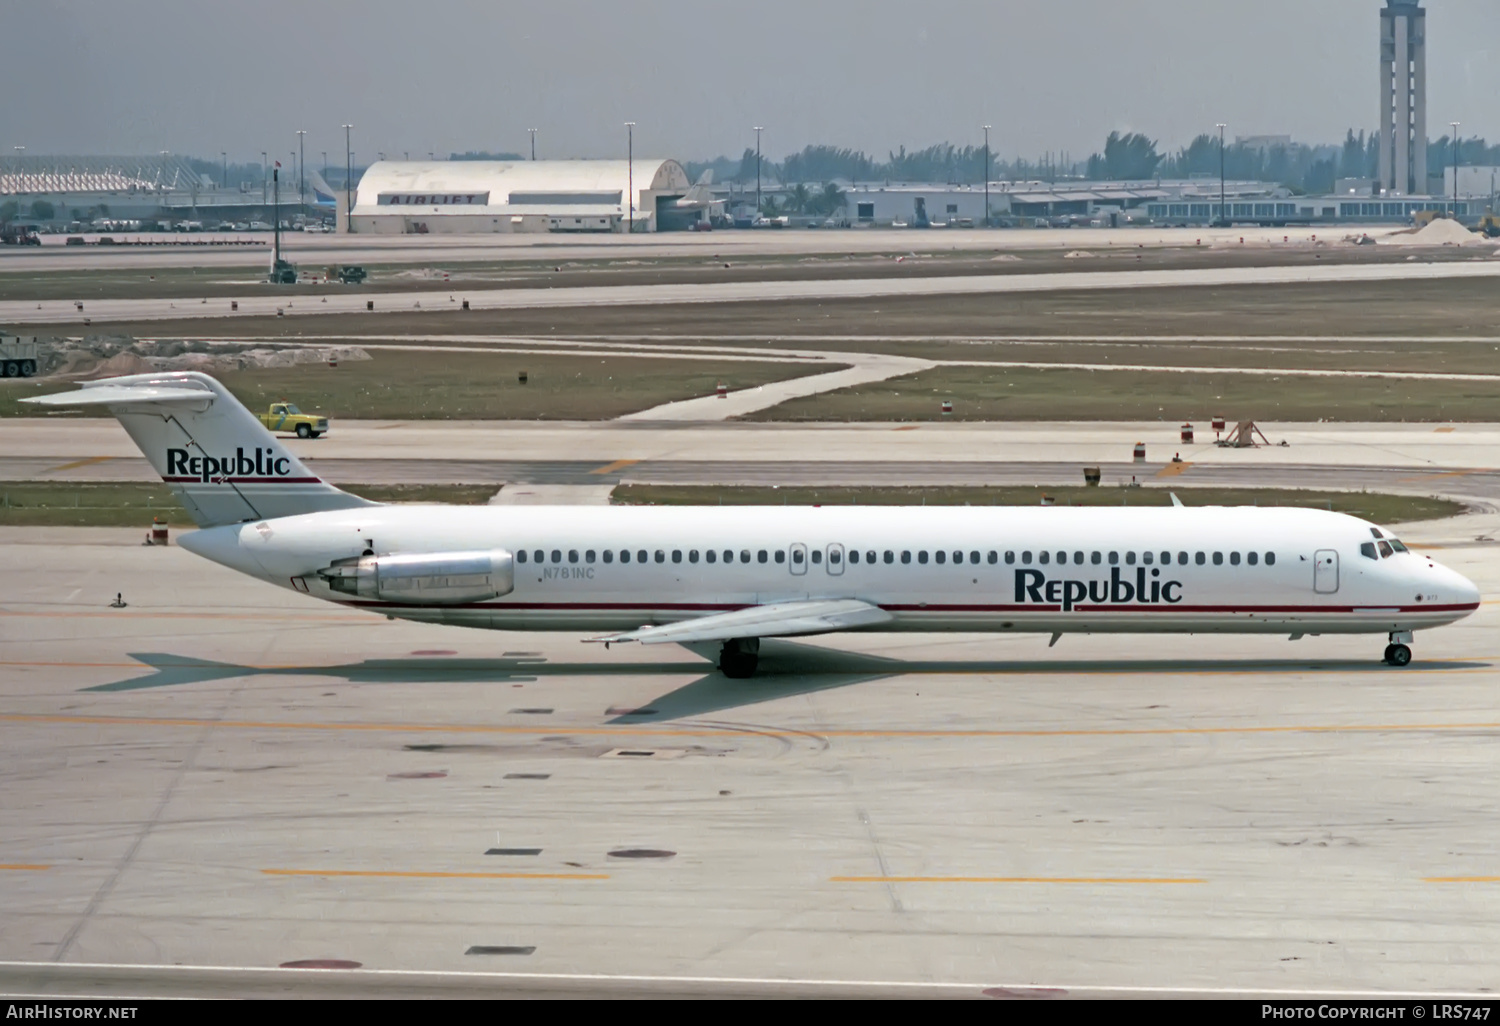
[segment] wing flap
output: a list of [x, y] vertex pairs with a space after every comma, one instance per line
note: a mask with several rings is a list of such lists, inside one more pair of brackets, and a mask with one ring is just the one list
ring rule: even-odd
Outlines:
[[102, 385], [90, 386], [74, 391], [22, 399], [20, 402], [46, 406], [118, 406], [144, 404], [211, 403], [215, 397], [213, 393], [204, 389], [156, 385]]
[[648, 626], [610, 636], [588, 639], [597, 642], [638, 641], [645, 644], [721, 641], [737, 638], [807, 635], [848, 630], [889, 622], [894, 616], [875, 605], [856, 599], [831, 599], [774, 603], [657, 626]]

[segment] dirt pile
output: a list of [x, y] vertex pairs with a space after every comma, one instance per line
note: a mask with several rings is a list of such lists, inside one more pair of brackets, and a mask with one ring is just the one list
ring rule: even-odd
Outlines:
[[1456, 221], [1446, 218], [1437, 218], [1415, 232], [1394, 234], [1379, 240], [1384, 245], [1407, 247], [1461, 246], [1468, 247], [1490, 247], [1497, 245], [1494, 241], [1470, 231]]
[[81, 339], [51, 339], [43, 348], [40, 375], [75, 380], [91, 380], [137, 373], [189, 370], [207, 373], [263, 368], [283, 368], [306, 364], [318, 364], [334, 360], [352, 362], [372, 359], [368, 352], [356, 346], [278, 345], [274, 346], [182, 340], [140, 340], [124, 336], [91, 336]]

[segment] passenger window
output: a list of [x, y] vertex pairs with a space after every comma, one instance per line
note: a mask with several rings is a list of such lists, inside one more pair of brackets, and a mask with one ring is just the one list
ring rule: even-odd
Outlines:
[[591, 564], [596, 561], [596, 551], [591, 549], [585, 551], [585, 561]]
[[870, 564], [875, 564], [877, 560], [876, 553], [874, 550], [867, 550], [865, 554], [865, 561]]
[[1021, 557], [1021, 561], [1023, 565], [1029, 565], [1032, 561], [1032, 553], [1029, 551], [1023, 551]]
[[785, 558], [785, 554], [784, 550], [776, 550], [774, 554], [774, 559], [775, 563], [780, 564], [784, 562]]
[[1359, 550], [1362, 556], [1372, 560], [1378, 560], [1378, 556], [1375, 544], [1371, 542], [1360, 543]]
[[911, 552], [908, 550], [903, 550], [901, 554], [901, 562], [904, 564], [910, 564], [911, 560]]
[[[1080, 551], [1075, 551], [1074, 556], [1074, 564], [1081, 565], [1084, 561], [1084, 553]], [[1060, 551], [1058, 562], [1061, 563], [1066, 563], [1066, 553], [1061, 553]]]
[[979, 564], [981, 560], [980, 551], [974, 550], [970, 552], [970, 562], [973, 566]]
[[1111, 565], [1119, 565], [1119, 553], [1115, 551], [1111, 551], [1108, 555], [1108, 563]]
[[[1005, 551], [1005, 562], [1008, 566], [1014, 564], [1015, 560], [1015, 551]], [[990, 554], [989, 562], [993, 565], [996, 561], [995, 556], [996, 554], [993, 550]]]
[[1142, 553], [1142, 563], [1145, 565], [1152, 565], [1154, 561], [1154, 554], [1152, 551], [1148, 550]]
[[860, 552], [856, 549], [851, 549], [849, 552], [849, 563], [854, 564], [858, 564], [860, 561]]
[[620, 562], [623, 564], [627, 564], [631, 562], [630, 555], [631, 555], [629, 550], [621, 550], [620, 555]]
[[1050, 563], [1050, 553], [1044, 550], [1038, 553], [1038, 562], [1043, 565]]
[[655, 561], [660, 564], [665, 562], [665, 552], [662, 550], [655, 550]]
[[[963, 564], [963, 551], [955, 551], [953, 554], [953, 564]], [[974, 552], [974, 562], [978, 563], [978, 554]]]
[[749, 550], [742, 550], [740, 554], [740, 561], [747, 564], [751, 562], [751, 555]]
[[734, 554], [732, 550], [724, 550], [722, 554], [724, 563], [734, 563]]
[[609, 564], [613, 562], [613, 550], [603, 550], [602, 554], [604, 563]]
[[[822, 551], [817, 549], [813, 549], [810, 554], [811, 562], [816, 565], [822, 563]], [[748, 552], [742, 552], [743, 562], [748, 562]]]
[[1257, 565], [1258, 561], [1258, 553], [1251, 551], [1246, 554], [1247, 563], [1251, 566]]
[[1229, 560], [1230, 564], [1236, 566], [1240, 565], [1240, 554], [1237, 552], [1231, 552], [1229, 555]]
[[673, 550], [671, 558], [673, 563], [681, 564], [683, 556], [682, 550]]
[[1223, 553], [1217, 551], [1212, 554], [1212, 561], [1215, 566], [1223, 565], [1224, 560]]
[[1274, 565], [1276, 561], [1276, 557], [1274, 552], [1267, 552], [1265, 555], [1265, 565], [1269, 566]]
[[928, 561], [928, 553], [925, 549], [918, 552], [918, 563], [925, 565]]
[[793, 564], [800, 565], [804, 562], [804, 553], [799, 549], [794, 549], [792, 552], [792, 560]]
[[[1169, 565], [1172, 561], [1171, 553], [1167, 551], [1162, 551], [1160, 561], [1162, 565]], [[1186, 563], [1186, 555], [1182, 553], [1181, 563]]]
[[688, 561], [692, 564], [697, 564], [700, 558], [700, 554], [698, 550], [688, 550]]
[[1133, 551], [1127, 551], [1125, 558], [1126, 565], [1136, 565], [1136, 553]]
[[[1179, 551], [1177, 561], [1179, 565], [1185, 565], [1189, 562], [1189, 557], [1188, 553], [1184, 551]], [[1167, 562], [1169, 560], [1164, 559], [1163, 562]]]
[[568, 550], [568, 562], [574, 564], [579, 563], [579, 554], [578, 550]]
[[648, 554], [646, 550], [638, 550], [636, 554], [637, 562], [642, 563], [646, 563], [648, 560]]
[[715, 563], [717, 559], [717, 555], [716, 550], [705, 550], [705, 561], [710, 564]]
[[[935, 561], [939, 564], [945, 564], [946, 560], [946, 552], [942, 550], [937, 550], [935, 553]], [[920, 561], [925, 562], [925, 558]]]
[[526, 563], [528, 558], [527, 552], [524, 550], [519, 550], [516, 554], [517, 563]]
[[1090, 555], [1090, 562], [1094, 565], [1100, 565], [1102, 562], [1102, 553], [1098, 551], [1093, 551]]
[[535, 550], [533, 554], [534, 562], [541, 563], [545, 561], [545, 558], [543, 550]]
[[552, 550], [551, 555], [551, 561], [554, 563], [560, 563], [562, 560], [561, 550]]
[[[834, 549], [829, 552], [828, 558], [830, 564], [837, 564], [841, 562], [840, 551], [836, 549]], [[762, 557], [765, 555], [762, 552]]]
[[885, 550], [883, 556], [884, 563], [891, 564], [894, 562], [894, 554], [892, 550]]
[[1198, 566], [1206, 565], [1206, 553], [1200, 551], [1195, 554], [1194, 561]]
[[767, 563], [769, 558], [768, 550], [758, 550], [757, 555], [757, 561], [762, 564]]

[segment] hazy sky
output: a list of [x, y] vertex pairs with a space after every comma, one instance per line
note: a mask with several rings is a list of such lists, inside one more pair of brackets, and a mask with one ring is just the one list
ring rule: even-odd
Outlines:
[[[540, 157], [624, 155], [626, 120], [635, 120], [635, 153], [691, 159], [740, 152], [764, 124], [764, 151], [776, 159], [811, 142], [825, 142], [874, 152], [944, 141], [979, 143], [984, 122], [999, 156], [1061, 150], [1084, 157], [1113, 129], [1143, 131], [1171, 150], [1223, 120], [1234, 134], [1290, 134], [1300, 141], [1334, 141], [1348, 127], [1371, 128], [1376, 120], [1378, 0], [900, 0], [744, 0], [506, 1], [488, 0], [0, 0], [6, 98], [0, 106], [0, 153], [22, 144], [31, 153], [184, 153], [258, 160], [261, 149], [288, 154], [305, 128], [310, 163], [321, 149], [343, 154], [343, 123], [351, 121], [357, 159], [481, 149], [525, 151], [535, 126]], [[1500, 139], [1500, 0], [1428, 0], [1429, 125], [1434, 138], [1459, 119], [1463, 134]]]

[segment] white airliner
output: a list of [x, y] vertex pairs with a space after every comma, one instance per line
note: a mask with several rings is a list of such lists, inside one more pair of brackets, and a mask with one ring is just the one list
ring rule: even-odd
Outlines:
[[600, 632], [593, 642], [719, 643], [719, 669], [732, 678], [754, 674], [760, 639], [851, 631], [949, 631], [1023, 633], [1136, 633], [1387, 634], [1386, 663], [1407, 665], [1412, 631], [1453, 623], [1478, 609], [1476, 585], [1365, 521], [1332, 512], [1290, 508], [834, 507], [474, 507], [383, 505], [340, 491], [312, 473], [215, 379], [196, 372], [135, 375], [87, 383], [81, 390], [27, 400], [47, 406], [104, 406], [115, 415], [202, 529], [182, 537], [183, 548], [264, 581], [334, 602], [404, 619], [503, 630]]

